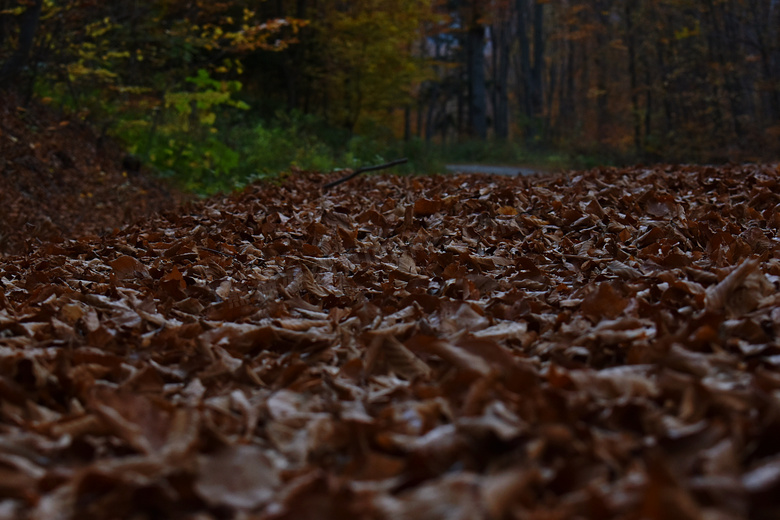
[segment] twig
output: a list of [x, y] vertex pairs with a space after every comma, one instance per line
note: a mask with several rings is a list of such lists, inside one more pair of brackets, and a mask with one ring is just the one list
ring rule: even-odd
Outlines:
[[366, 172], [385, 169], [408, 162], [408, 158], [403, 158], [396, 160], [387, 163], [375, 166], [359, 168], [352, 173], [346, 176], [324, 185], [323, 188], [323, 192], [350, 180], [360, 174]]

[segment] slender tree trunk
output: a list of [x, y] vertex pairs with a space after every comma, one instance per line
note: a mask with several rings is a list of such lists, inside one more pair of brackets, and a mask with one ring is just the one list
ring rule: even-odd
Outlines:
[[559, 75], [559, 67], [555, 66], [550, 68], [548, 83], [547, 87], [548, 91], [546, 98], [546, 104], [544, 113], [541, 119], [543, 123], [542, 126], [542, 136], [544, 137], [545, 141], [549, 139], [550, 130], [552, 123], [553, 106], [554, 98], [553, 94], [558, 87]]
[[[768, 37], [770, 48], [770, 74], [773, 80], [773, 90], [775, 98], [778, 99], [778, 105], [780, 105], [780, 0], [771, 0], [771, 5], [769, 19], [769, 33]], [[778, 112], [778, 120], [780, 120], [780, 109]]]
[[469, 92], [469, 123], [471, 136], [484, 140], [487, 136], [487, 96], [485, 66], [485, 28], [479, 20], [476, 5], [473, 6], [467, 36], [467, 68]]
[[435, 125], [434, 118], [436, 109], [439, 87], [439, 83], [432, 83], [428, 96], [428, 102], [425, 125], [425, 139], [428, 143], [431, 141], [435, 133]]
[[517, 36], [519, 44], [519, 54], [520, 64], [519, 71], [520, 75], [518, 85], [522, 86], [521, 91], [518, 96], [521, 101], [521, 105], [523, 113], [526, 117], [526, 141], [531, 142], [535, 139], [536, 134], [533, 122], [534, 113], [533, 96], [533, 86], [531, 70], [531, 52], [528, 4], [528, 0], [517, 0], [516, 4], [517, 16]]
[[608, 14], [604, 11], [608, 8], [603, 1], [598, 1], [594, 6], [598, 28], [596, 34], [595, 66], [596, 70], [596, 106], [597, 124], [596, 135], [598, 143], [602, 144], [606, 141], [608, 124], [610, 117], [608, 106], [608, 91], [607, 80], [608, 56], [609, 48], [608, 43], [609, 23]]
[[650, 60], [645, 58], [643, 61], [645, 72], [644, 82], [645, 96], [645, 106], [644, 129], [644, 141], [646, 144], [652, 135], [652, 126], [654, 105], [653, 102], [653, 82], [650, 64]]
[[561, 115], [559, 123], [561, 127], [561, 133], [567, 137], [571, 134], [571, 130], [578, 126], [578, 115], [576, 105], [574, 101], [575, 87], [575, 80], [576, 48], [574, 42], [570, 40], [566, 43], [566, 66], [565, 79], [562, 80], [560, 109]]
[[[713, 103], [716, 116], [715, 123], [716, 128], [726, 128], [729, 120], [731, 120], [731, 131], [719, 137], [729, 139], [735, 136], [738, 140], [742, 133], [739, 119], [740, 101], [734, 98], [738, 95], [736, 90], [735, 81], [727, 71], [729, 59], [726, 47], [730, 45], [726, 33], [725, 13], [713, 3], [708, 11], [709, 15], [708, 23], [711, 27], [711, 35], [708, 41], [711, 60], [718, 65], [718, 70], [722, 71], [719, 79], [723, 86], [722, 95], [715, 94]], [[719, 101], [721, 97], [725, 98], [727, 106], [723, 107]], [[721, 110], [727, 113], [725, 118], [720, 114]]]
[[625, 37], [628, 53], [628, 68], [630, 84], [630, 95], [632, 112], [633, 132], [634, 148], [637, 153], [641, 150], [641, 119], [639, 103], [638, 81], [637, 74], [636, 41], [635, 35], [634, 20], [635, 0], [625, 0], [625, 10], [624, 14], [626, 23], [626, 33]]
[[[732, 119], [735, 136], [739, 142], [743, 139], [744, 131], [742, 123], [742, 118], [746, 114], [745, 103], [746, 96], [742, 88], [740, 77], [743, 74], [726, 74], [725, 76]], [[725, 5], [722, 9], [722, 17], [724, 41], [723, 51], [723, 66], [728, 67], [742, 61], [738, 55], [739, 51], [739, 47], [738, 36], [735, 29], [732, 16], [726, 12]]]
[[18, 76], [27, 64], [33, 45], [41, 13], [43, 0], [35, 0], [19, 17], [18, 21], [19, 25], [19, 32], [18, 45], [11, 57], [0, 67], [0, 88], [8, 87]]
[[[517, 36], [519, 41], [521, 85], [523, 86], [521, 95], [523, 111], [528, 121], [526, 137], [526, 141], [530, 143], [538, 140], [540, 130], [543, 125], [542, 118], [544, 110], [544, 79], [545, 68], [544, 63], [545, 45], [544, 22], [544, 10], [545, 4], [540, 2], [533, 2], [533, 11], [529, 8], [528, 0], [517, 0], [516, 4], [518, 29]], [[531, 33], [533, 33], [533, 48], [531, 44]]]
[[525, 0], [518, 0], [518, 33], [520, 61], [520, 81], [518, 82], [522, 87], [521, 95], [523, 111], [526, 116], [530, 118], [532, 113], [531, 83], [530, 66], [530, 43], [527, 24]]
[[[459, 140], [465, 136], [466, 131], [464, 130], [465, 126], [467, 99], [468, 79], [468, 75], [464, 70], [460, 70], [457, 83], [458, 85], [456, 96], [457, 102], [456, 119], [456, 129], [457, 139]], [[464, 73], [466, 77], [464, 79]]]
[[780, 0], [772, 0], [768, 21], [768, 52], [766, 77], [770, 88], [770, 92], [771, 104], [773, 108], [773, 123], [780, 124], [780, 26]]
[[[772, 49], [772, 32], [778, 30], [772, 25], [780, 22], [780, 17], [773, 19], [773, 4], [768, 5], [763, 5], [763, 9], [756, 8], [751, 9], [753, 17], [752, 22], [756, 35], [756, 41], [761, 62], [761, 80], [765, 86], [766, 92], [763, 100], [769, 109], [764, 111], [765, 117], [764, 123], [770, 125], [774, 122], [780, 121], [780, 85], [774, 76], [773, 65], [773, 57], [780, 49]], [[764, 4], [760, 0], [757, 4]]]
[[497, 28], [497, 24], [492, 24], [489, 31], [491, 54], [490, 52], [491, 66], [488, 76], [492, 79], [490, 87], [490, 96], [493, 126], [495, 131], [496, 114], [497, 110], [499, 86], [498, 83], [498, 57], [499, 53], [497, 50], [498, 41]]
[[667, 136], [673, 131], [675, 121], [673, 103], [671, 98], [672, 94], [668, 88], [669, 82], [669, 74], [664, 57], [666, 50], [663, 42], [659, 41], [656, 42], [657, 46], [657, 52], [658, 68], [660, 72], [661, 80], [661, 87], [659, 90], [661, 93], [661, 101], [663, 106], [664, 122], [664, 132]]
[[508, 20], [504, 19], [495, 24], [492, 31], [493, 41], [494, 65], [494, 126], [496, 139], [505, 140], [509, 137], [509, 103], [508, 92], [509, 58], [510, 49]]
[[[737, 127], [733, 126], [729, 130], [728, 121], [729, 111], [727, 105], [729, 101], [729, 89], [727, 86], [727, 80], [724, 76], [724, 63], [726, 59], [724, 53], [722, 46], [722, 35], [719, 31], [715, 13], [710, 21], [712, 25], [712, 36], [708, 39], [709, 56], [712, 63], [720, 65], [716, 70], [720, 71], [717, 81], [711, 82], [715, 85], [713, 95], [714, 100], [712, 109], [714, 116], [714, 120], [715, 128], [722, 129], [722, 134], [731, 136], [733, 132], [737, 132]], [[725, 104], [719, 100], [726, 100]]]
[[773, 109], [773, 124], [780, 124], [780, 0], [771, 0], [770, 5], [767, 23], [767, 46], [768, 50], [767, 69], [766, 74], [770, 90], [770, 96]]
[[543, 116], [544, 99], [545, 49], [544, 16], [545, 2], [534, 2], [534, 21], [533, 25], [534, 31], [534, 59], [531, 71], [532, 76], [531, 87], [532, 85], [533, 115], [536, 120], [540, 123]]

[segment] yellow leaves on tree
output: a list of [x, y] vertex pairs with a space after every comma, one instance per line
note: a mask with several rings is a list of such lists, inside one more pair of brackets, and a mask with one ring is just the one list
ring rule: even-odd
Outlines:
[[422, 37], [422, 27], [434, 17], [431, 0], [362, 0], [347, 3], [328, 0], [319, 3], [312, 23], [322, 60], [321, 68], [317, 72], [321, 79], [323, 94], [328, 107], [328, 118], [351, 130], [371, 121], [373, 115], [386, 116], [388, 111], [409, 103], [412, 88], [426, 77], [423, 59], [410, 52]]

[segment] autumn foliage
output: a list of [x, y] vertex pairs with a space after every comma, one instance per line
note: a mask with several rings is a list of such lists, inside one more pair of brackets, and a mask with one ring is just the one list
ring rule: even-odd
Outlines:
[[777, 159], [780, 122], [780, 4], [772, 0], [595, 0], [354, 0], [203, 1], [143, 0], [134, 2], [52, 1], [0, 1], [0, 86], [11, 86], [64, 106], [97, 123], [158, 169], [194, 179], [195, 186], [214, 184], [225, 190], [257, 173], [240, 169], [269, 138], [264, 131], [295, 113], [317, 118], [340, 138], [329, 144], [340, 149], [354, 133], [384, 143], [398, 139], [444, 144], [486, 139], [530, 149], [557, 150], [575, 156], [707, 162]]
[[[145, 174], [148, 165], [201, 191], [228, 190], [262, 176], [275, 155], [318, 154], [324, 141], [313, 138], [290, 150], [284, 130], [262, 121], [245, 99], [308, 135], [322, 122], [353, 137], [339, 153], [349, 167], [377, 154], [359, 132], [389, 133], [443, 142], [472, 137], [646, 154], [714, 159], [774, 152], [778, 121], [777, 2], [697, 1], [552, 1], [302, 0], [278, 2], [149, 0], [118, 2], [28, 0], [0, 3], [0, 86], [11, 83], [30, 99], [3, 92], [0, 110], [0, 519], [294, 520], [307, 518], [406, 519], [772, 519], [780, 517], [780, 167], [773, 165], [609, 167], [531, 177], [370, 175], [371, 167], [345, 176], [293, 168], [273, 182], [251, 183], [241, 191], [195, 201]], [[120, 136], [137, 156], [125, 155], [109, 136]], [[35, 96], [71, 114], [42, 109]]]
[[18, 518], [293, 518], [776, 518], [780, 480], [778, 334], [780, 267], [777, 238], [780, 172], [775, 168], [750, 166], [727, 168], [672, 167], [608, 169], [544, 178], [360, 176], [322, 195], [320, 188], [330, 177], [302, 172], [278, 186], [261, 185], [152, 218], [101, 239], [86, 238], [45, 245], [25, 256], [7, 258], [0, 269], [0, 396], [3, 512]]

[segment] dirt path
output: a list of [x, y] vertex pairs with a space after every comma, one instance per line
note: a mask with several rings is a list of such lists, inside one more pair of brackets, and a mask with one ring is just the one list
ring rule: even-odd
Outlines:
[[534, 169], [526, 167], [511, 166], [471, 165], [446, 165], [446, 169], [448, 172], [459, 173], [481, 173], [503, 175], [507, 176], [530, 175], [537, 173], [544, 173], [543, 170]]

